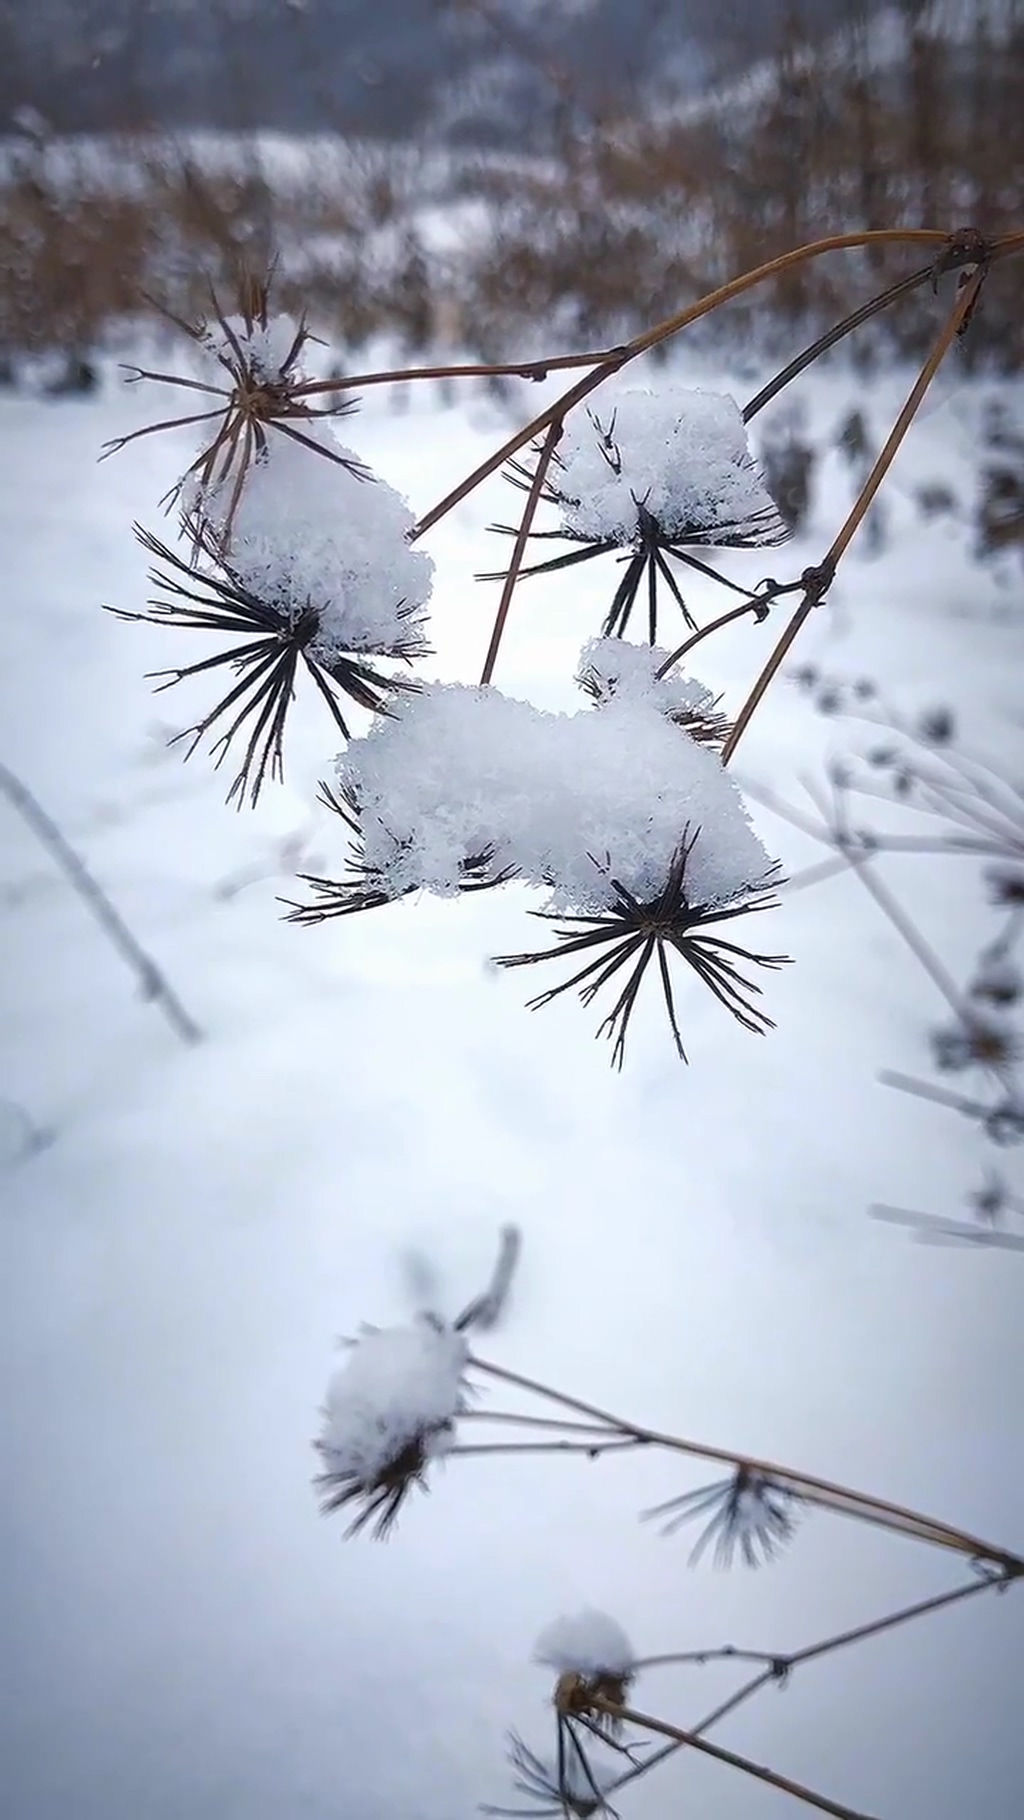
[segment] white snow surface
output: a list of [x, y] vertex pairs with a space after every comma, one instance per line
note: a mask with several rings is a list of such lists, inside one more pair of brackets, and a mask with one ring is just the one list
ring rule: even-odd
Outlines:
[[[740, 409], [731, 396], [668, 384], [656, 391], [634, 387], [606, 391], [594, 407], [571, 414], [557, 448], [558, 466], [550, 478], [562, 504], [562, 524], [568, 535], [629, 545], [638, 533], [638, 504], [646, 507], [668, 538], [701, 532], [701, 541], [714, 542], [713, 529], [740, 527], [768, 512], [773, 530], [779, 528], [778, 513], [750, 451]], [[768, 541], [763, 533], [750, 532], [751, 542]]]
[[318, 1442], [326, 1470], [352, 1476], [359, 1484], [368, 1485], [412, 1442], [420, 1440], [426, 1458], [443, 1452], [451, 1442], [454, 1421], [461, 1405], [461, 1383], [469, 1350], [462, 1335], [425, 1317], [410, 1325], [364, 1331], [348, 1350], [345, 1365], [330, 1379], [324, 1405], [324, 1424]]
[[535, 1661], [552, 1667], [558, 1673], [573, 1671], [589, 1679], [608, 1674], [617, 1679], [630, 1677], [635, 1667], [636, 1654], [624, 1630], [617, 1620], [598, 1610], [588, 1609], [569, 1616], [562, 1616], [544, 1628], [535, 1646]]
[[[362, 477], [328, 456], [340, 455], [356, 463], [360, 457], [337, 441], [328, 423], [303, 421], [296, 427], [326, 453], [319, 455], [270, 429], [266, 451], [251, 465], [231, 527], [230, 560], [251, 590], [297, 617], [310, 606], [320, 615], [320, 630], [309, 651], [324, 662], [345, 652], [393, 654], [423, 634], [434, 566], [426, 549], [411, 547], [406, 539], [414, 518], [401, 494], [378, 476]], [[223, 525], [230, 507], [234, 478], [232, 471], [219, 486], [202, 494], [194, 488], [189, 500], [215, 527]]]
[[550, 909], [572, 913], [603, 909], [615, 903], [614, 880], [643, 902], [663, 891], [673, 856], [685, 835], [696, 839], [686, 867], [686, 898], [693, 907], [730, 903], [766, 877], [772, 862], [751, 825], [739, 790], [718, 759], [643, 700], [616, 696], [598, 712], [553, 713], [507, 696], [494, 687], [434, 683], [404, 698], [362, 738], [352, 741], [337, 761], [337, 778], [359, 802], [366, 862], [396, 895], [417, 887], [448, 895], [459, 889], [460, 862], [491, 852], [490, 876], [511, 869], [528, 884], [551, 887]]

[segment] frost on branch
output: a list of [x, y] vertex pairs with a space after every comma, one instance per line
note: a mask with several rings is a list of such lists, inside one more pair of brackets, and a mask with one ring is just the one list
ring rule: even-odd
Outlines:
[[316, 1480], [324, 1513], [332, 1513], [350, 1504], [362, 1506], [346, 1533], [351, 1536], [372, 1520], [377, 1537], [387, 1534], [411, 1485], [424, 1486], [427, 1466], [451, 1447], [456, 1419], [464, 1407], [463, 1376], [469, 1351], [463, 1335], [426, 1316], [411, 1326], [366, 1331], [352, 1344], [345, 1366], [329, 1382], [323, 1413], [323, 1429], [315, 1444], [324, 1465]]
[[424, 888], [442, 897], [516, 878], [548, 892], [542, 915], [584, 928], [560, 929], [555, 950], [499, 958], [507, 966], [588, 950], [584, 969], [534, 1003], [580, 983], [585, 1004], [629, 961], [625, 985], [603, 1029], [616, 1037], [614, 1059], [621, 1064], [625, 1032], [644, 971], [655, 953], [677, 1049], [684, 1053], [675, 1020], [666, 949], [673, 948], [748, 1029], [762, 1030], [771, 1022], [752, 1002], [759, 990], [737, 971], [736, 958], [774, 966], [782, 957], [752, 955], [720, 935], [718, 926], [746, 910], [769, 908], [776, 870], [750, 824], [741, 796], [716, 754], [667, 718], [649, 701], [615, 693], [596, 711], [553, 715], [485, 686], [431, 684], [401, 700], [338, 760], [339, 797], [329, 799], [357, 837], [350, 875], [346, 880], [311, 879], [318, 901], [295, 909], [295, 919], [308, 922], [371, 908]]
[[603, 398], [601, 410], [570, 416], [557, 450], [558, 473], [553, 485], [562, 511], [562, 529], [570, 537], [628, 545], [638, 536], [641, 506], [669, 542], [760, 545], [780, 542], [787, 532], [749, 448], [741, 412], [731, 396], [667, 386], [655, 394], [642, 388], [624, 388]]

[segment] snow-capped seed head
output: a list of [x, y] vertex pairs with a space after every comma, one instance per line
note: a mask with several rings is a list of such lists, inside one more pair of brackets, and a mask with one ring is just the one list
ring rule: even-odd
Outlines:
[[538, 1638], [535, 1648], [535, 1660], [559, 1673], [572, 1672], [591, 1684], [602, 1678], [624, 1683], [632, 1678], [637, 1657], [626, 1633], [616, 1620], [601, 1611], [588, 1609], [569, 1616], [562, 1616], [547, 1626]]
[[516, 877], [551, 891], [550, 909], [570, 912], [607, 909], [615, 900], [613, 879], [639, 899], [651, 898], [664, 883], [684, 826], [700, 827], [701, 839], [691, 847], [687, 880], [692, 903], [727, 903], [764, 878], [772, 863], [752, 828], [740, 792], [715, 755], [681, 734], [645, 702], [613, 699], [599, 713], [551, 714], [495, 690], [455, 684], [426, 684], [350, 745], [338, 762], [338, 783], [358, 800], [364, 859], [387, 879], [394, 893], [424, 888], [442, 896], [464, 890], [466, 860], [490, 853], [493, 872]]
[[663, 677], [658, 674], [672, 654], [657, 647], [636, 645], [614, 636], [591, 639], [581, 653], [577, 682], [598, 708], [614, 701], [648, 705], [700, 743], [714, 748], [723, 746], [731, 727], [727, 717], [718, 711], [718, 699], [705, 685], [673, 668]]
[[571, 414], [558, 447], [550, 491], [561, 505], [563, 528], [570, 537], [628, 545], [643, 534], [643, 513], [666, 542], [758, 546], [782, 541], [788, 532], [750, 450], [741, 413], [731, 396], [668, 386], [657, 393], [638, 388], [622, 388], [598, 410]]
[[315, 1444], [324, 1466], [315, 1481], [325, 1515], [353, 1504], [362, 1506], [346, 1533], [352, 1535], [373, 1519], [376, 1536], [386, 1535], [409, 1488], [422, 1484], [430, 1461], [444, 1454], [452, 1443], [456, 1420], [464, 1406], [463, 1379], [468, 1353], [464, 1337], [429, 1317], [409, 1326], [366, 1331], [351, 1346], [344, 1367], [329, 1382], [323, 1413], [323, 1428]]
[[303, 380], [306, 376], [300, 364], [302, 354], [311, 339], [305, 323], [283, 313], [271, 314], [265, 293], [261, 304], [248, 314], [218, 315], [200, 325], [196, 335], [201, 349], [242, 383], [248, 382], [252, 390], [277, 387]]
[[[241, 494], [236, 498], [233, 483], [194, 488], [188, 503], [221, 542], [230, 545], [230, 562], [254, 594], [274, 602], [282, 616], [315, 618], [312, 653], [322, 664], [343, 653], [369, 653], [409, 659], [425, 654], [425, 607], [432, 589], [433, 563], [425, 551], [411, 547], [407, 538], [415, 520], [402, 497], [384, 481], [333, 463], [335, 454], [355, 462], [354, 453], [338, 444], [328, 424], [313, 424], [308, 431], [309, 448], [279, 437], [250, 465]], [[330, 462], [316, 459], [315, 450], [332, 458]]]
[[628, 1638], [618, 1622], [600, 1611], [587, 1610], [556, 1620], [542, 1632], [535, 1649], [535, 1660], [557, 1672], [553, 1702], [560, 1716], [589, 1715], [599, 1725], [616, 1725], [616, 1715], [606, 1712], [599, 1702], [607, 1701], [616, 1706], [625, 1706], [637, 1659]]
[[[224, 672], [230, 680], [221, 699], [178, 739], [187, 740], [186, 758], [208, 731], [226, 726], [212, 746], [219, 765], [234, 741], [245, 741], [244, 757], [228, 794], [241, 804], [247, 793], [254, 804], [266, 779], [283, 776], [283, 740], [298, 677], [305, 671], [311, 676], [343, 739], [350, 737], [340, 699], [345, 696], [369, 714], [385, 711], [395, 691], [415, 686], [405, 676], [384, 674], [359, 651], [344, 652], [325, 638], [322, 615], [308, 602], [300, 611], [294, 598], [258, 592], [202, 525], [198, 526], [193, 560], [187, 560], [140, 527], [135, 530], [141, 545], [161, 566], [150, 571], [151, 582], [162, 591], [144, 613], [116, 610], [119, 617], [223, 635], [227, 642], [213, 655], [159, 674], [162, 688], [194, 675]], [[387, 656], [412, 655], [395, 644]], [[244, 637], [244, 662], [239, 659], [239, 634]], [[415, 648], [416, 634], [411, 631], [408, 644]]]

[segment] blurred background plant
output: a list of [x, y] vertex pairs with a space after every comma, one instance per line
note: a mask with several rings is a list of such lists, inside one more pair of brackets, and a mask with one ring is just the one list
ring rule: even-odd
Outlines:
[[[383, 334], [411, 353], [433, 344], [496, 360], [557, 329], [572, 340], [621, 340], [729, 276], [821, 233], [912, 222], [1004, 232], [1024, 184], [1024, 19], [1012, 0], [838, 0], [710, 7], [697, 0], [590, 0], [548, 9], [513, 0], [417, 0], [417, 4], [342, 5], [336, 0], [224, 0], [199, 8], [185, 0], [43, 0], [31, 7], [8, 0], [0, 14], [0, 359], [51, 350], [79, 363], [137, 319], [145, 292], [190, 315], [204, 282], [273, 245], [281, 251], [279, 307], [301, 301], [334, 336], [340, 356]], [[771, 307], [739, 301], [709, 334], [779, 345], [832, 321], [853, 286], [881, 289], [893, 260], [876, 246], [836, 266], [800, 269], [783, 279]], [[1014, 367], [1024, 346], [1012, 277], [997, 275], [967, 358]], [[923, 350], [930, 320], [925, 300], [860, 337], [859, 359]]]

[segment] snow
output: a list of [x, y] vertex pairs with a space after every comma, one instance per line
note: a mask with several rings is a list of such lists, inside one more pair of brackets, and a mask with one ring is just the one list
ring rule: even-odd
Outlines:
[[685, 833], [698, 837], [687, 863], [687, 900], [696, 907], [730, 903], [760, 885], [772, 868], [769, 856], [751, 826], [740, 793], [718, 759], [644, 701], [618, 694], [597, 713], [553, 714], [489, 687], [435, 683], [413, 692], [346, 749], [337, 762], [337, 783], [359, 806], [362, 860], [393, 897], [421, 887], [443, 895], [458, 892], [469, 862], [488, 856], [486, 876], [510, 875], [551, 891], [548, 908], [575, 913], [611, 907], [617, 882], [643, 903], [664, 890], [672, 859]]
[[212, 318], [203, 325], [198, 344], [201, 350], [210, 355], [221, 369], [226, 365], [233, 371], [237, 367], [239, 349], [254, 375], [266, 382], [280, 381], [285, 374], [298, 379], [303, 373], [297, 359], [308, 336], [302, 325], [289, 315], [269, 313], [265, 322], [229, 314], [222, 319]]
[[711, 690], [676, 665], [663, 677], [658, 673], [669, 661], [672, 654], [664, 648], [633, 644], [618, 637], [601, 637], [589, 641], [582, 650], [576, 679], [601, 705], [615, 701], [650, 705], [667, 718], [676, 716], [705, 718], [714, 713], [718, 701]]
[[[359, 456], [338, 442], [328, 424], [302, 422], [296, 427], [322, 452], [322, 456], [271, 430], [265, 453], [252, 463], [230, 527], [230, 563], [251, 591], [295, 619], [311, 608], [319, 615], [319, 628], [309, 653], [325, 664], [343, 653], [420, 654], [425, 647], [426, 605], [431, 592], [434, 565], [427, 550], [410, 547], [406, 537], [415, 521], [403, 497], [385, 481], [341, 465], [342, 461], [359, 465]], [[190, 493], [187, 504], [223, 532], [233, 499], [235, 469], [216, 487]]]
[[590, 1680], [605, 1677], [621, 1680], [631, 1677], [635, 1667], [636, 1655], [624, 1630], [616, 1620], [598, 1610], [586, 1610], [570, 1616], [563, 1616], [546, 1627], [536, 1643], [535, 1660], [560, 1672], [573, 1671]]
[[[242, 817], [225, 809], [223, 779], [166, 744], [208, 699], [203, 679], [155, 697], [143, 674], [167, 664], [166, 631], [118, 624], [100, 604], [142, 605], [147, 561], [130, 536], [193, 453], [187, 436], [154, 437], [97, 466], [102, 443], [181, 404], [121, 388], [110, 374], [98, 399], [54, 402], [0, 395], [0, 535], [5, 553], [0, 755], [55, 816], [206, 1033], [181, 1045], [17, 817], [0, 801], [0, 1441], [7, 1470], [0, 1519], [0, 1622], [11, 1667], [0, 1712], [6, 1805], [25, 1820], [332, 1818], [454, 1820], [488, 1799], [516, 1806], [501, 1742], [513, 1725], [550, 1761], [553, 1721], [531, 1648], [549, 1615], [597, 1604], [620, 1614], [637, 1649], [794, 1648], [955, 1583], [956, 1567], [940, 1553], [811, 1512], [780, 1561], [754, 1575], [686, 1568], [687, 1535], [662, 1541], [637, 1514], [709, 1476], [646, 1450], [604, 1460], [450, 1456], [429, 1497], [409, 1500], [387, 1549], [345, 1543], [310, 1494], [311, 1449], [332, 1335], [410, 1321], [400, 1262], [412, 1247], [433, 1261], [442, 1308], [456, 1311], [489, 1275], [501, 1225], [523, 1228], [522, 1267], [488, 1357], [639, 1421], [851, 1482], [1021, 1549], [1024, 1341], [1017, 1256], [922, 1246], [865, 1212], [878, 1199], [956, 1217], [990, 1162], [1020, 1191], [1021, 1148], [992, 1152], [967, 1120], [879, 1085], [881, 1067], [929, 1074], [928, 1034], [946, 1008], [852, 874], [785, 896], [771, 932], [796, 963], [771, 981], [775, 1033], [755, 1045], [698, 988], [686, 994], [688, 1071], [640, 1006], [630, 1062], [620, 1077], [569, 999], [531, 1018], [518, 975], [489, 973], [485, 958], [521, 945], [527, 888], [412, 902], [316, 931], [287, 926], [278, 900], [338, 858], [338, 823], [314, 803], [333, 750], [319, 702], [296, 699], [283, 784]], [[810, 1665], [721, 1726], [720, 1742], [883, 1818], [1005, 1820], [1020, 1791], [1020, 1732], [991, 1690], [1024, 1678], [1023, 1588], [1011, 1586]], [[991, 387], [982, 378], [915, 429], [892, 476], [887, 548], [874, 556], [856, 539], [829, 599], [802, 632], [795, 660], [878, 679], [905, 714], [948, 700], [971, 747], [1018, 773], [1024, 632], [1019, 563], [1003, 581], [970, 558], [974, 430]], [[450, 411], [424, 386], [403, 415], [368, 397], [352, 440], [421, 513], [514, 426], [468, 385]], [[514, 604], [495, 679], [508, 699], [575, 715], [580, 650], [602, 620], [587, 565], [525, 585]], [[437, 566], [427, 678], [477, 678], [490, 637], [494, 594], [474, 584], [505, 489], [497, 481], [425, 540]], [[738, 779], [769, 782], [797, 806], [859, 736], [780, 677], [736, 755]], [[970, 863], [901, 854], [884, 875], [961, 982], [998, 921]], [[745, 1820], [754, 1803], [744, 1778], [687, 1752], [614, 1802], [628, 1820], [692, 1811]], [[912, 383], [907, 370], [865, 379], [835, 370], [809, 384], [809, 434], [824, 445], [857, 401], [882, 434]], [[784, 624], [784, 603], [763, 627], [741, 624], [700, 646], [699, 676], [732, 713]], [[741, 1678], [729, 1664], [650, 1671], [643, 1704], [685, 1725], [702, 1718]], [[811, 521], [778, 564], [817, 561], [851, 500], [846, 468], [831, 454], [820, 463]], [[793, 874], [822, 858], [815, 842], [758, 808], [756, 832]], [[747, 396], [766, 374], [688, 368], [681, 381]], [[914, 487], [939, 476], [957, 492], [959, 513], [924, 521]], [[526, 386], [512, 398], [516, 424], [555, 393]], [[754, 586], [765, 557], [736, 551], [728, 573]], [[692, 606], [702, 624], [719, 597], [695, 579]], [[489, 1409], [518, 1401], [492, 1384]]]
[[412, 1444], [418, 1443], [427, 1459], [442, 1453], [451, 1443], [455, 1420], [462, 1403], [461, 1385], [469, 1349], [462, 1335], [422, 1317], [415, 1325], [365, 1331], [351, 1346], [343, 1369], [332, 1376], [326, 1392], [323, 1429], [317, 1443], [326, 1472], [354, 1477], [361, 1485], [369, 1485]]
[[568, 536], [627, 545], [638, 536], [640, 505], [655, 519], [666, 540], [711, 544], [743, 540], [757, 545], [781, 540], [782, 522], [749, 450], [741, 413], [734, 399], [724, 395], [666, 384], [655, 391], [634, 387], [609, 388], [594, 408], [570, 416], [557, 449], [557, 468], [550, 481], [562, 507], [562, 525]]

